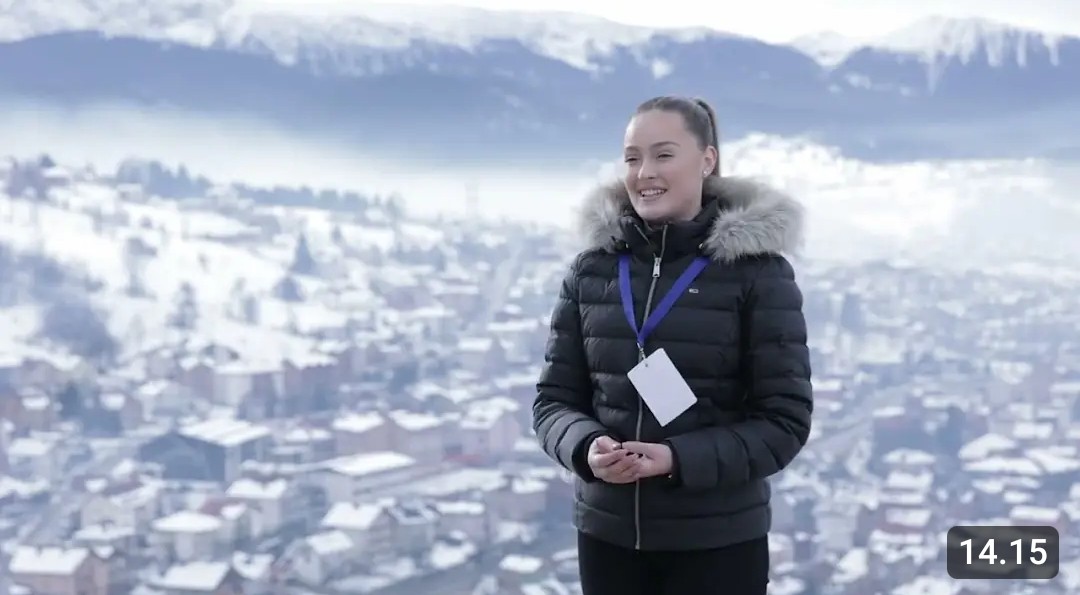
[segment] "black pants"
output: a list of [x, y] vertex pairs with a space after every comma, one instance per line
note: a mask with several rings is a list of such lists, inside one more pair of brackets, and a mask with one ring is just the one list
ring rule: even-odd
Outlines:
[[693, 551], [639, 551], [614, 545], [578, 532], [578, 553], [583, 595], [766, 595], [770, 561], [767, 537], [716, 549]]

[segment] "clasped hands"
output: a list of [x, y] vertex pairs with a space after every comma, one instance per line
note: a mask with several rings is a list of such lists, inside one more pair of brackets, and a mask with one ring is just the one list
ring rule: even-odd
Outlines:
[[587, 462], [595, 477], [603, 481], [615, 484], [626, 484], [648, 477], [671, 474], [672, 469], [672, 454], [669, 446], [662, 444], [630, 441], [619, 443], [607, 436], [601, 436], [592, 441], [588, 449]]

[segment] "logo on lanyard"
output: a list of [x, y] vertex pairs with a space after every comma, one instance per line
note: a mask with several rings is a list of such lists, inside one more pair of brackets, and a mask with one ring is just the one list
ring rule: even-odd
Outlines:
[[709, 263], [708, 257], [700, 256], [694, 259], [688, 267], [675, 281], [671, 289], [639, 328], [636, 322], [630, 278], [630, 254], [621, 254], [619, 258], [619, 285], [623, 309], [627, 319], [636, 336], [639, 352], [644, 360], [644, 347], [647, 337], [654, 331], [661, 321], [670, 311], [678, 297], [688, 289], [690, 285]]

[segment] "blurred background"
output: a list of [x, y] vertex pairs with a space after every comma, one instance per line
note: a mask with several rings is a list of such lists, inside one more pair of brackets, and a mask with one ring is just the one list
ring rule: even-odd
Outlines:
[[[810, 326], [816, 391], [814, 434], [799, 460], [774, 478], [773, 595], [955, 595], [1080, 592], [1080, 454], [1080, 51], [1080, 4], [1070, 0], [916, 2], [755, 0], [751, 3], [474, 2], [471, 6], [286, 0], [0, 0], [0, 595], [196, 594], [567, 595], [578, 593], [568, 477], [540, 452], [531, 431], [531, 406], [558, 281], [579, 244], [571, 229], [577, 203], [593, 184], [618, 174], [623, 129], [636, 104], [653, 94], [702, 95], [716, 106], [724, 139], [722, 172], [759, 178], [799, 196], [809, 207], [809, 243], [796, 264]], [[954, 581], [945, 572], [943, 536], [955, 524], [1053, 525], [1062, 533], [1061, 574], [1053, 581]]]

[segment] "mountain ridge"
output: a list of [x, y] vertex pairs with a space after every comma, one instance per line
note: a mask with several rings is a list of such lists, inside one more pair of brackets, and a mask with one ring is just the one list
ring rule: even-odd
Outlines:
[[[135, 0], [65, 0], [54, 13], [26, 0], [7, 0], [9, 9], [0, 15], [0, 97], [76, 106], [91, 101], [143, 106], [165, 106], [211, 115], [246, 113], [286, 129], [309, 129], [405, 156], [422, 149], [435, 156], [458, 152], [482, 160], [521, 154], [524, 161], [548, 155], [557, 144], [570, 161], [594, 157], [611, 146], [637, 102], [648, 96], [673, 93], [708, 97], [718, 109], [725, 138], [738, 138], [754, 132], [813, 138], [866, 158], [1025, 156], [1074, 153], [1080, 146], [1080, 137], [1069, 132], [1080, 92], [1080, 38], [1059, 38], [1053, 47], [1037, 45], [1046, 36], [974, 21], [943, 21], [934, 26], [952, 33], [946, 52], [928, 63], [924, 55], [863, 45], [829, 68], [802, 49], [703, 29], [655, 30], [570, 14], [546, 20], [544, 15], [447, 8], [424, 24], [400, 12], [334, 19], [318, 14], [296, 19], [287, 12], [258, 11], [238, 0], [170, 0], [139, 10]], [[888, 41], [895, 47], [917, 47], [910, 32]], [[429, 146], [419, 149], [406, 136], [422, 129]]]
[[811, 33], [785, 43], [773, 43], [754, 37], [706, 27], [655, 28], [618, 23], [601, 17], [550, 11], [496, 11], [460, 6], [389, 5], [376, 3], [320, 15], [315, 8], [264, 6], [242, 0], [161, 0], [149, 9], [137, 0], [56, 0], [45, 10], [41, 3], [25, 0], [8, 0], [0, 20], [0, 41], [18, 41], [50, 33], [97, 31], [113, 36], [128, 36], [208, 47], [219, 45], [231, 49], [243, 49], [256, 41], [273, 46], [276, 58], [289, 65], [292, 57], [286, 47], [313, 43], [315, 39], [340, 45], [399, 50], [420, 39], [470, 49], [493, 40], [518, 40], [535, 51], [584, 70], [592, 67], [586, 54], [609, 55], [616, 48], [634, 47], [662, 37], [685, 43], [712, 37], [737, 38], [796, 49], [828, 69], [837, 66], [837, 52], [814, 47], [814, 41], [825, 37], [830, 45], [844, 44], [843, 57], [862, 49], [889, 51], [937, 59], [943, 56], [969, 59], [974, 45], [989, 44], [996, 46], [1016, 45], [1022, 47], [1040, 43], [1052, 50], [1062, 39], [1080, 39], [1080, 35], [1040, 31], [981, 18], [962, 18], [934, 15], [913, 21], [880, 38], [853, 39], [827, 32]]

